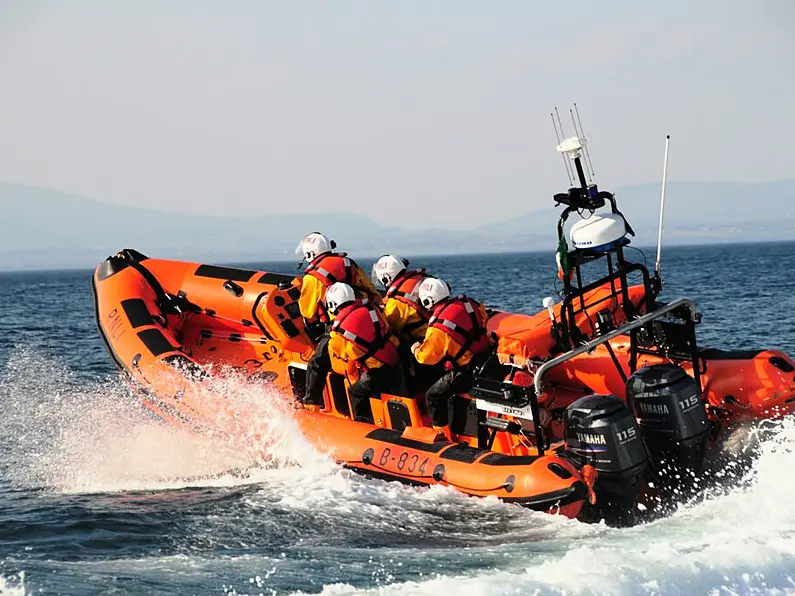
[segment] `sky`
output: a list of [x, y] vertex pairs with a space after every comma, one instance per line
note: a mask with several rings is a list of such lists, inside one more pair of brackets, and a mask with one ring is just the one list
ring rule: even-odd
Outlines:
[[0, 177], [2, 181], [43, 186], [117, 204], [217, 215], [348, 212], [361, 214], [386, 227], [464, 229], [552, 206], [551, 195], [569, 187], [549, 114], [558, 105], [567, 135], [573, 134], [567, 110], [576, 101], [590, 145], [596, 182], [605, 188], [660, 181], [665, 134], [671, 134], [670, 180], [764, 181], [795, 177], [795, 110], [795, 3], [790, 0], [671, 0], [653, 3], [624, 0], [550, 2], [433, 0], [304, 2], [236, 1], [72, 0], [64, 2], [0, 0]]

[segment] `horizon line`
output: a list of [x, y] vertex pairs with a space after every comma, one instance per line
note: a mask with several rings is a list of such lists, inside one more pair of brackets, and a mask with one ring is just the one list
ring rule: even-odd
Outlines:
[[[522, 250], [485, 252], [421, 254], [412, 255], [411, 259], [447, 259], [452, 257], [467, 258], [490, 256], [545, 255], [556, 253], [554, 249], [544, 250], [539, 249], [523, 251]], [[764, 240], [706, 241], [698, 243], [675, 243], [667, 245], [672, 248], [684, 249], [709, 247], [716, 248], [743, 245], [758, 245], [795, 244], [795, 239]], [[161, 260], [234, 267], [232, 268], [252, 268], [243, 266], [270, 264], [288, 264], [295, 265], [297, 259], [264, 259], [255, 261], [221, 260], [217, 261], [180, 259], [168, 259], [164, 258]], [[0, 268], [0, 274], [52, 273], [57, 272], [92, 272], [106, 259], [102, 259], [93, 266], [73, 266], [49, 268], [32, 268], [10, 269]], [[623, 248], [639, 251], [646, 257], [646, 251], [655, 251], [658, 247], [654, 244], [635, 246], [629, 245]], [[350, 255], [354, 260], [368, 261], [374, 260], [386, 253], [382, 253], [376, 256], [370, 254]], [[160, 260], [160, 257], [145, 255], [150, 259]], [[665, 263], [664, 256], [660, 262]], [[657, 255], [651, 254], [652, 259]]]

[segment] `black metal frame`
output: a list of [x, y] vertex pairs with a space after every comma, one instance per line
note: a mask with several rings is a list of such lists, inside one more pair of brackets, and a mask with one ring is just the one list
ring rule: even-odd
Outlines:
[[[689, 358], [692, 362], [693, 368], [693, 373], [700, 396], [701, 392], [699, 356], [695, 335], [695, 325], [700, 322], [700, 316], [694, 303], [690, 299], [680, 298], [636, 318], [613, 330], [598, 336], [556, 357], [544, 362], [535, 370], [534, 383], [535, 396], [543, 395], [543, 376], [551, 369], [579, 355], [592, 352], [597, 346], [605, 344], [609, 347], [609, 341], [622, 335], [630, 334], [630, 375], [635, 372], [638, 352], [655, 353], [664, 352], [666, 346], [659, 346], [653, 345], [647, 348], [639, 348], [637, 333], [639, 329], [651, 326], [656, 322], [664, 317], [674, 317], [680, 319], [684, 325], [688, 338]], [[613, 355], [614, 361], [623, 378], [627, 377]], [[681, 353], [675, 356], [681, 357]]]
[[[636, 316], [642, 311], [629, 299], [629, 274], [639, 271], [642, 275], [645, 292], [646, 312], [650, 312], [654, 307], [657, 291], [647, 268], [642, 265], [628, 261], [624, 258], [623, 251], [620, 247], [616, 252], [616, 262], [615, 267], [610, 252], [604, 255], [608, 262], [608, 275], [583, 286], [579, 263], [575, 267], [577, 282], [576, 289], [565, 276], [564, 280], [563, 298], [560, 311], [560, 320], [557, 324], [561, 350], [575, 349], [583, 340], [588, 339], [575, 324], [576, 315], [583, 312], [590, 318], [587, 309], [593, 310], [594, 306], [616, 299], [620, 300], [621, 307], [627, 321]], [[612, 291], [605, 296], [586, 305], [585, 294], [609, 283]], [[596, 327], [592, 320], [592, 328]], [[620, 282], [617, 288], [616, 281]]]
[[[625, 382], [636, 370], [638, 353], [662, 353], [673, 359], [686, 359], [692, 361], [694, 378], [701, 397], [700, 358], [695, 338], [695, 326], [701, 320], [695, 304], [690, 299], [680, 298], [663, 305], [643, 315], [639, 315], [621, 326], [585, 342], [568, 351], [541, 363], [534, 373], [534, 386], [527, 388], [515, 385], [510, 382], [492, 378], [483, 370], [475, 371], [473, 387], [468, 392], [471, 398], [514, 407], [530, 406], [534, 428], [535, 442], [539, 455], [543, 455], [546, 443], [540, 420], [538, 398], [544, 393], [543, 378], [549, 370], [579, 355], [592, 352], [599, 345], [606, 345], [616, 367]], [[654, 332], [653, 326], [659, 324], [664, 318], [666, 325], [682, 326], [687, 337], [687, 355], [681, 348], [674, 354], [666, 353], [664, 330], [657, 330], [658, 345], [653, 343], [647, 346], [639, 345], [638, 332], [644, 330]], [[623, 335], [630, 335], [630, 371], [626, 373], [610, 347], [610, 340]], [[477, 421], [482, 430], [478, 437], [480, 448], [490, 448], [499, 429], [486, 425], [488, 414], [484, 412], [484, 416]], [[679, 324], [670, 319], [679, 319]], [[630, 408], [634, 405], [628, 402]], [[486, 432], [491, 427], [491, 433]]]
[[[553, 325], [552, 332], [557, 341], [556, 352], [558, 356], [542, 364], [536, 375], [535, 388], [537, 395], [541, 395], [541, 378], [546, 370], [583, 352], [589, 352], [603, 343], [624, 382], [628, 378], [609, 343], [610, 339], [627, 333], [630, 337], [630, 375], [635, 372], [639, 352], [662, 353], [673, 359], [692, 359], [694, 376], [700, 390], [700, 371], [695, 325], [701, 321], [694, 304], [688, 300], [680, 299], [655, 310], [657, 297], [661, 291], [662, 283], [658, 275], [652, 276], [644, 265], [626, 260], [623, 249], [630, 242], [626, 237], [608, 249], [576, 249], [566, 251], [567, 266], [576, 273], [576, 286], [569, 275], [562, 275], [563, 287], [559, 318]], [[634, 236], [634, 231], [618, 209], [614, 194], [606, 191], [599, 191], [596, 185], [586, 185], [579, 156], [574, 159], [581, 187], [571, 187], [567, 192], [554, 195], [555, 203], [567, 205], [559, 218], [557, 227], [559, 247], [567, 247], [564, 234], [565, 223], [572, 213], [586, 210], [592, 213], [609, 202], [611, 211], [624, 219], [627, 233]], [[581, 265], [604, 258], [607, 262], [607, 275], [583, 286]], [[629, 296], [629, 274], [641, 272], [646, 315], [640, 315], [642, 302], [634, 305]], [[616, 330], [612, 316], [601, 316], [604, 311], [595, 311], [594, 306], [613, 300], [619, 301], [626, 323]], [[680, 330], [670, 334], [685, 338], [685, 351], [681, 345], [673, 346], [665, 331], [673, 332], [677, 325], [673, 323], [654, 323], [658, 318], [676, 314], [684, 323], [684, 334]], [[576, 324], [576, 316], [583, 312], [589, 319], [597, 338], [587, 337]], [[585, 294], [609, 284], [611, 291], [605, 296], [586, 304]], [[651, 338], [650, 345], [639, 345], [638, 331], [643, 331], [645, 339]], [[676, 354], [671, 353], [671, 347], [679, 348]], [[598, 323], [595, 323], [590, 312], [594, 312]]]
[[[639, 353], [663, 354], [673, 360], [692, 360], [693, 372], [700, 397], [701, 393], [699, 358], [695, 327], [701, 320], [693, 302], [684, 298], [662, 305], [655, 303], [663, 285], [658, 275], [652, 276], [644, 265], [626, 260], [623, 249], [630, 241], [624, 238], [608, 249], [568, 249], [564, 235], [564, 226], [570, 214], [586, 210], [592, 213], [609, 202], [612, 213], [622, 216], [628, 233], [634, 236], [634, 231], [618, 209], [614, 194], [598, 190], [597, 185], [587, 185], [579, 157], [574, 157], [580, 186], [554, 196], [556, 203], [567, 205], [557, 221], [558, 247], [567, 247], [565, 259], [576, 275], [576, 286], [569, 275], [562, 275], [563, 289], [558, 321], [553, 322], [551, 331], [557, 342], [553, 356], [536, 368], [533, 388], [517, 387], [510, 382], [489, 378], [484, 366], [474, 374], [474, 384], [469, 393], [471, 397], [506, 405], [531, 406], [538, 455], [544, 454], [545, 444], [544, 434], [540, 423], [538, 398], [543, 394], [543, 376], [551, 369], [583, 353], [589, 353], [601, 344], [605, 346], [617, 370], [625, 382], [636, 370]], [[479, 430], [478, 437], [481, 447], [490, 448], [498, 432], [518, 432], [514, 427], [486, 423], [488, 416], [478, 414]], [[603, 311], [596, 311], [597, 325], [590, 316], [595, 305], [618, 299], [627, 322], [616, 328], [612, 317], [601, 317]], [[625, 372], [609, 342], [622, 335], [630, 335], [629, 375]], [[583, 285], [581, 265], [603, 258], [607, 261], [607, 275]], [[631, 301], [629, 295], [629, 274], [641, 272], [644, 291], [645, 310]], [[576, 324], [577, 313], [585, 313], [597, 337], [587, 337]], [[586, 304], [585, 294], [609, 284], [611, 291], [605, 296]], [[676, 323], [670, 318], [677, 318], [682, 322]]]
[[[537, 393], [530, 387], [521, 387], [505, 381], [492, 379], [486, 374], [479, 374], [476, 370], [473, 387], [467, 392], [472, 399], [479, 399], [501, 405], [513, 407], [523, 407], [530, 405], [536, 446], [539, 457], [544, 454], [545, 446], [545, 439], [542, 427], [540, 423], [540, 412]], [[482, 412], [485, 414], [481, 420], [479, 415], [478, 427], [484, 431], [478, 433], [478, 439], [479, 447], [490, 449], [497, 433], [502, 430], [486, 425], [488, 413]], [[485, 433], [490, 427], [492, 431], [489, 435]]]

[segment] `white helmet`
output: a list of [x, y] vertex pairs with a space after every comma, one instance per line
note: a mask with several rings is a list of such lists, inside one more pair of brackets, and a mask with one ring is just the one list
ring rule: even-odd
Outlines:
[[377, 260], [372, 269], [371, 278], [374, 284], [380, 283], [387, 289], [399, 274], [406, 270], [409, 263], [408, 259], [403, 259], [394, 255], [384, 255]]
[[327, 310], [333, 314], [335, 314], [339, 308], [345, 304], [356, 300], [356, 296], [352, 287], [346, 283], [338, 282], [331, 285], [326, 291], [325, 300]]
[[450, 287], [446, 282], [440, 279], [430, 277], [424, 279], [419, 285], [417, 294], [421, 304], [425, 309], [430, 310], [442, 301], [450, 297]]
[[310, 262], [323, 253], [329, 252], [337, 246], [333, 240], [329, 240], [323, 233], [314, 232], [302, 239], [298, 244], [296, 248], [295, 254], [303, 260]]

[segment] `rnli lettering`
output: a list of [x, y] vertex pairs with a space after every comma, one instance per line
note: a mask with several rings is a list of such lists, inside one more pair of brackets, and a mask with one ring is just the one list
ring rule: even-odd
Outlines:
[[113, 341], [117, 341], [127, 330], [127, 326], [123, 317], [119, 316], [118, 309], [113, 309], [107, 316], [105, 320], [105, 324], [108, 334]]
[[667, 415], [669, 414], [669, 410], [666, 404], [652, 404], [647, 402], [639, 401], [639, 406], [641, 411], [648, 414]]
[[585, 443], [595, 444], [599, 444], [606, 445], [606, 440], [604, 436], [596, 434], [584, 433], [577, 432], [577, 437], [580, 442]]
[[416, 470], [418, 476], [425, 476], [429, 457], [420, 460], [420, 455], [411, 453], [406, 451], [398, 450], [387, 447], [383, 449], [378, 460], [378, 466], [385, 469], [395, 469], [400, 472], [405, 472], [413, 475]]

